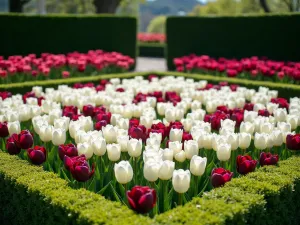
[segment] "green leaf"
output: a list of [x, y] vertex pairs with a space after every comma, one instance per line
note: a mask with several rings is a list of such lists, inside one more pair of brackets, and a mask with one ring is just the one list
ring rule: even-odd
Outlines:
[[96, 193], [102, 195], [110, 185], [111, 183], [111, 181], [107, 184], [99, 191]]
[[210, 179], [211, 178], [207, 177], [204, 183], [204, 186], [200, 192], [197, 196], [198, 197], [202, 196], [202, 195], [206, 189], [210, 181]]
[[121, 203], [125, 204], [122, 199], [116, 191], [111, 182], [109, 183], [110, 185], [110, 187], [113, 195], [116, 201], [120, 202]]

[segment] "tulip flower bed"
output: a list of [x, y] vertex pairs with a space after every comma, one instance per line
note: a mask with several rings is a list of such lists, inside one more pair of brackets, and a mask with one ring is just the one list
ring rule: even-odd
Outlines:
[[133, 66], [135, 60], [130, 57], [122, 55], [121, 53], [113, 52], [105, 52], [101, 50], [91, 50], [87, 53], [80, 53], [76, 52], [65, 54], [58, 54], [42, 53], [40, 57], [38, 57], [34, 54], [30, 54], [26, 56], [11, 56], [6, 59], [0, 56], [0, 77], [1, 83], [6, 83], [30, 81], [52, 79], [87, 76], [104, 73], [119, 73], [127, 71]]
[[253, 80], [257, 80], [277, 82], [287, 83], [300, 84], [300, 62], [290, 62], [276, 61], [270, 60], [266, 58], [260, 58], [255, 56], [250, 58], [244, 58], [240, 60], [234, 59], [227, 59], [222, 57], [217, 59], [210, 57], [206, 55], [199, 56], [193, 55], [185, 56], [174, 59], [174, 63], [177, 71], [181, 72], [183, 71], [193, 73], [209, 74], [217, 76], [235, 77], [240, 78]]
[[166, 38], [165, 34], [148, 33], [139, 33], [137, 37], [137, 38], [140, 43], [165, 43], [166, 39]]
[[293, 153], [287, 149], [296, 151], [300, 150], [299, 129], [300, 101], [297, 97], [291, 98], [289, 103], [285, 98], [278, 98], [278, 92], [260, 86], [258, 91], [224, 83], [217, 85], [208, 84], [207, 81], [195, 81], [191, 79], [169, 77], [159, 78], [150, 75], [148, 81], [138, 76], [133, 79], [118, 79], [102, 80], [96, 88], [90, 84], [75, 84], [72, 88], [65, 85], [59, 86], [57, 90], [49, 87], [43, 91], [41, 87], [33, 87], [31, 92], [22, 95], [13, 95], [7, 92], [2, 92], [0, 133], [2, 138], [2, 148], [10, 154], [16, 155], [36, 165], [42, 165], [45, 170], [54, 172], [67, 181], [73, 189], [84, 188], [102, 195], [108, 199], [117, 201], [140, 213], [148, 213], [153, 216], [188, 202], [194, 197], [202, 196], [204, 192], [222, 186], [234, 177], [241, 177], [255, 171], [257, 167], [276, 165], [278, 161], [287, 159]]

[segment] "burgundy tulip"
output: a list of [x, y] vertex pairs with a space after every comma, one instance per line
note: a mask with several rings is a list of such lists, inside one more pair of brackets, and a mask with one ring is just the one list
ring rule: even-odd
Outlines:
[[6, 148], [7, 150], [10, 155], [16, 155], [20, 153], [21, 152], [21, 148], [17, 146], [13, 138], [14, 137], [9, 137], [6, 141]]
[[105, 127], [107, 125], [107, 121], [106, 120], [102, 120], [97, 122], [96, 121], [94, 128], [95, 126], [95, 130], [99, 130], [97, 131], [102, 130], [102, 127]]
[[111, 118], [111, 113], [109, 112], [104, 112], [106, 113], [101, 113], [96, 116], [96, 120], [98, 121], [105, 120], [109, 125]]
[[156, 203], [156, 193], [155, 189], [152, 189], [147, 186], [136, 186], [126, 193], [129, 204], [133, 210], [139, 213], [143, 213], [142, 214], [150, 212], [152, 210]]
[[34, 146], [36, 147], [27, 149], [27, 153], [29, 158], [32, 163], [36, 165], [40, 165], [46, 161], [46, 151], [45, 147], [39, 146]]
[[279, 108], [284, 108], [288, 109], [289, 108], [289, 104], [287, 100], [288, 99], [282, 98], [272, 98], [271, 101], [272, 103], [279, 104]]
[[138, 126], [140, 121], [138, 120], [140, 119], [133, 118], [129, 120], [129, 127], [136, 126]]
[[288, 149], [293, 150], [300, 150], [300, 134], [294, 134], [296, 135], [288, 134], [286, 138], [286, 144]]
[[8, 136], [9, 134], [7, 123], [8, 122], [0, 122], [0, 137], [2, 137], [3, 138]]
[[68, 169], [71, 173], [73, 178], [79, 182], [84, 182], [90, 179], [93, 175], [95, 171], [95, 166], [93, 163], [92, 169], [91, 171], [88, 163], [84, 155], [72, 157], [68, 157], [66, 154], [64, 157], [64, 164], [67, 170]]
[[258, 110], [258, 114], [259, 116], [268, 117], [271, 115], [267, 109], [260, 109], [262, 110]]
[[145, 126], [141, 125], [137, 126], [131, 126], [133, 127], [129, 128], [128, 133], [131, 138], [140, 139], [142, 139], [144, 142], [146, 138], [146, 130]]
[[262, 152], [260, 155], [260, 166], [271, 165], [276, 165], [279, 159], [279, 156], [276, 154], [274, 154]]
[[243, 155], [239, 155], [236, 160], [237, 172], [243, 175], [248, 174], [246, 173], [253, 172], [255, 170], [257, 163], [257, 161], [252, 159], [252, 157], [248, 155], [242, 156]]
[[20, 134], [13, 134], [12, 137], [14, 140], [14, 141], [18, 147], [22, 149], [26, 149], [30, 148], [33, 144], [33, 138], [31, 133], [27, 130], [22, 130]]
[[90, 105], [86, 105], [84, 106], [83, 107], [83, 114], [84, 116], [88, 116], [93, 117], [94, 115], [94, 106]]
[[70, 157], [76, 156], [78, 155], [78, 151], [75, 145], [71, 143], [70, 144], [60, 145], [58, 148], [58, 153], [61, 160], [64, 160], [64, 156], [66, 155]]
[[233, 176], [233, 173], [228, 170], [226, 170], [222, 168], [216, 168], [212, 170], [211, 177], [211, 181], [214, 188], [222, 186], [227, 182], [229, 182]]
[[253, 111], [254, 107], [254, 104], [250, 103], [246, 103], [244, 106], [244, 110], [251, 111]]

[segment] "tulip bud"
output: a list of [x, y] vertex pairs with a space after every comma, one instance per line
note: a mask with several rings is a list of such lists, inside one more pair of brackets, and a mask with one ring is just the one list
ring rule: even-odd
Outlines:
[[193, 175], [198, 176], [202, 176], [204, 174], [207, 162], [207, 158], [205, 157], [203, 158], [199, 156], [194, 155], [191, 160], [190, 165], [190, 170]]
[[178, 141], [180, 142], [182, 140], [183, 130], [179, 129], [175, 129], [171, 128], [170, 133], [170, 141]]
[[117, 127], [121, 129], [128, 130], [129, 126], [129, 119], [119, 118], [121, 119], [117, 120]]
[[160, 169], [161, 165], [161, 162], [159, 162], [152, 160], [148, 160], [150, 161], [145, 162], [144, 167], [144, 171], [143, 169], [145, 179], [151, 182], [155, 182], [158, 178], [158, 173]]
[[172, 183], [174, 190], [179, 193], [183, 193], [187, 192], [190, 186], [190, 181], [191, 175], [189, 170], [184, 170], [180, 169], [178, 170], [174, 170], [173, 174]]
[[164, 161], [163, 161], [161, 165], [158, 173], [158, 177], [162, 180], [168, 180], [172, 178], [173, 172], [175, 168], [175, 163], [171, 161], [167, 160], [166, 160]]
[[22, 131], [21, 132], [21, 133], [17, 135], [18, 134], [13, 134], [12, 136], [14, 140], [18, 147], [23, 148], [21, 149], [26, 149], [30, 148], [33, 144], [33, 138], [31, 134], [28, 130], [24, 130]]
[[121, 146], [118, 144], [108, 144], [107, 147], [107, 151], [109, 160], [114, 162], [119, 160], [121, 155]]
[[176, 111], [174, 109], [170, 108], [169, 108], [165, 110], [165, 119], [169, 122], [174, 122], [176, 119]]
[[181, 122], [183, 124], [185, 131], [190, 132], [191, 129], [193, 124], [193, 120], [191, 119], [182, 119]]
[[102, 138], [97, 138], [99, 139], [94, 139], [90, 142], [91, 144], [91, 148], [94, 154], [98, 156], [103, 156], [106, 152], [106, 143], [104, 139]]
[[254, 124], [251, 122], [242, 122], [240, 126], [240, 132], [243, 133], [249, 133], [251, 136], [254, 132], [255, 127]]
[[274, 128], [274, 124], [267, 122], [263, 123], [260, 125], [260, 132], [262, 133], [266, 133], [270, 134]]
[[67, 155], [69, 157], [73, 157], [78, 155], [78, 151], [74, 144], [68, 144], [64, 145], [60, 145], [58, 148], [58, 150], [59, 156], [62, 161], [64, 160], [64, 156]]
[[281, 108], [279, 108], [274, 112], [274, 116], [277, 122], [284, 122], [286, 121], [287, 113], [286, 109], [284, 108], [285, 109]]
[[127, 161], [122, 161], [120, 162], [115, 164], [114, 166], [114, 170], [115, 176], [117, 181], [122, 184], [126, 184], [130, 182], [132, 180], [133, 176], [133, 170], [129, 162]]
[[46, 149], [44, 147], [38, 146], [33, 147], [35, 148], [29, 148], [27, 151], [28, 157], [32, 163], [36, 165], [40, 165], [46, 161]]
[[269, 153], [262, 152], [260, 155], [260, 166], [271, 165], [276, 165], [279, 159], [279, 156], [277, 154], [271, 155], [273, 154]]
[[149, 134], [149, 138], [152, 139], [154, 139], [157, 140], [160, 144], [162, 140], [162, 133], [154, 133], [150, 132]]
[[281, 146], [283, 143], [283, 134], [281, 130], [273, 130], [273, 133], [272, 131], [271, 136], [273, 143], [274, 146]]
[[114, 143], [118, 140], [117, 139], [118, 128], [113, 126], [109, 124], [108, 125], [102, 128], [103, 135], [107, 143]]
[[163, 156], [163, 160], [173, 161], [173, 154], [174, 156], [173, 150], [167, 148], [162, 150], [161, 149]]
[[131, 191], [127, 191], [127, 197], [129, 204], [133, 210], [134, 210], [139, 213], [147, 213], [151, 211], [154, 207], [156, 203], [156, 193], [155, 189], [150, 189], [149, 187], [145, 186], [146, 187], [139, 186], [135, 186]]
[[231, 145], [229, 144], [224, 144], [222, 143], [217, 145], [217, 158], [221, 161], [228, 161], [230, 159], [231, 153]]
[[141, 116], [140, 119], [140, 124], [145, 126], [147, 129], [151, 128], [153, 122], [153, 118], [146, 116]]
[[279, 122], [278, 121], [277, 126], [283, 133], [290, 132], [291, 132], [291, 124], [284, 122]]
[[263, 133], [259, 134], [261, 133], [255, 133], [254, 142], [255, 147], [260, 150], [263, 150], [267, 148], [267, 147], [269, 136], [268, 134]]
[[59, 129], [53, 129], [52, 134], [52, 143], [56, 146], [58, 146], [64, 144], [66, 140], [66, 131], [63, 129], [57, 128]]
[[80, 116], [78, 120], [82, 127], [86, 132], [89, 131], [93, 130], [93, 122], [91, 118], [92, 117], [87, 116], [89, 117]]
[[85, 142], [83, 143], [79, 143], [77, 146], [79, 156], [80, 155], [85, 155], [86, 159], [90, 159], [93, 155], [93, 150], [90, 145], [89, 143]]
[[239, 147], [244, 150], [248, 148], [249, 148], [249, 147], [251, 143], [251, 134], [247, 133], [240, 133], [239, 136]]
[[176, 156], [174, 156], [176, 161], [180, 162], [184, 162], [186, 159], [186, 155], [185, 151], [182, 150], [180, 151], [179, 152], [174, 155]]
[[43, 142], [48, 142], [52, 140], [53, 126], [49, 125], [44, 125], [41, 127], [40, 128], [39, 136], [40, 138]]
[[232, 133], [230, 135], [229, 133], [226, 137], [227, 139], [227, 143], [231, 145], [231, 149], [232, 151], [236, 150], [239, 146], [239, 138], [238, 134]]
[[127, 146], [129, 141], [129, 136], [127, 135], [121, 135], [123, 136], [118, 136], [117, 139], [117, 143], [120, 145], [122, 153], [123, 152], [128, 152]]
[[0, 122], [0, 137], [3, 138], [7, 137], [9, 134], [9, 132], [8, 127], [6, 122]]
[[298, 124], [298, 116], [296, 115], [287, 115], [286, 119], [287, 123], [291, 125], [291, 129], [294, 130], [297, 128]]
[[240, 155], [237, 157], [236, 164], [237, 168], [237, 172], [243, 175], [248, 174], [246, 173], [252, 172], [254, 171], [257, 163], [257, 161], [252, 159], [252, 157], [248, 155], [244, 156]]
[[17, 145], [15, 142], [13, 137], [9, 137], [6, 141], [6, 149], [10, 155], [16, 155], [20, 153], [21, 152], [21, 148], [18, 146]]
[[121, 119], [123, 117], [119, 114], [112, 114], [111, 117], [111, 123], [114, 127], [115, 126], [117, 125], [117, 121]]
[[131, 157], [135, 157], [136, 158], [140, 156], [142, 152], [142, 141], [141, 139], [137, 140], [139, 139], [133, 139], [133, 138], [129, 140], [127, 144], [128, 153]]
[[189, 140], [184, 142], [184, 148], [186, 156], [187, 159], [191, 159], [194, 155], [198, 155], [199, 151], [198, 144], [196, 141], [192, 140]]
[[229, 182], [233, 176], [233, 173], [228, 170], [226, 170], [222, 168], [216, 168], [212, 170], [211, 177], [211, 181], [214, 188], [222, 186], [227, 182]]
[[20, 123], [19, 121], [14, 121], [16, 122], [8, 122], [7, 126], [8, 128], [9, 134], [10, 136], [14, 134], [19, 134], [21, 132]]
[[295, 150], [293, 151], [300, 150], [300, 134], [288, 134], [286, 138], [286, 145], [289, 150]]
[[54, 122], [54, 128], [60, 128], [65, 130], [68, 131], [69, 127], [70, 118], [68, 117], [62, 117], [58, 119], [55, 119]]

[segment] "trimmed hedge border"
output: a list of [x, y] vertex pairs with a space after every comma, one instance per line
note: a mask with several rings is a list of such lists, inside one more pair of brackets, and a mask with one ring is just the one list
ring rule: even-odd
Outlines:
[[111, 15], [72, 15], [50, 14], [43, 16], [38, 15], [10, 14], [0, 14], [1, 33], [0, 38], [0, 55], [8, 56], [13, 55], [23, 55], [31, 53], [39, 54], [45, 52], [55, 53], [60, 54], [74, 51], [87, 52], [88, 50], [99, 49], [106, 51], [116, 51], [129, 56], [135, 59], [137, 51], [136, 50], [137, 39], [136, 35], [137, 27], [137, 21], [135, 17], [123, 17]]
[[138, 43], [139, 55], [139, 56], [150, 57], [164, 57], [165, 53], [166, 44], [158, 43]]
[[192, 17], [168, 17], [166, 22], [167, 46], [166, 56], [169, 70], [174, 70], [175, 68], [173, 61], [174, 58], [190, 54], [207, 55], [214, 57], [239, 58], [255, 56], [266, 56], [274, 60], [295, 61], [300, 60], [300, 52], [294, 49], [300, 49], [299, 35], [298, 30], [294, 27], [298, 27], [300, 22], [300, 13], [285, 14], [243, 15], [236, 16]]
[[20, 83], [4, 84], [0, 85], [0, 91], [10, 91], [13, 93], [24, 93], [31, 90], [32, 86], [52, 87], [56, 87], [61, 84], [65, 84], [70, 85], [79, 82], [96, 82], [102, 79], [119, 78], [131, 78], [137, 76], [146, 76], [150, 74], [155, 74], [161, 76], [182, 76], [186, 78], [192, 78], [198, 80], [207, 80], [208, 82], [217, 83], [222, 81], [226, 81], [231, 84], [235, 84], [242, 85], [248, 88], [258, 89], [259, 86], [264, 86], [273, 89], [278, 90], [280, 96], [287, 98], [298, 96], [300, 96], [300, 85], [290, 84], [275, 83], [271, 82], [261, 81], [248, 80], [236, 78], [220, 77], [211, 75], [193, 74], [189, 73], [173, 72], [158, 72], [153, 71], [149, 72], [142, 72], [126, 73], [116, 74], [98, 75], [94, 76], [73, 78], [42, 81], [26, 82]]
[[187, 224], [196, 224], [201, 225], [212, 224], [217, 225], [234, 224], [239, 225], [243, 224], [278, 225], [286, 224], [291, 225], [297, 224], [300, 218], [300, 157], [295, 156], [280, 162], [278, 167], [274, 166], [263, 167], [252, 173], [242, 177], [234, 179], [223, 187], [215, 189], [207, 193], [201, 198], [195, 198], [184, 206], [178, 207], [152, 219], [137, 214], [118, 203], [106, 200], [101, 196], [83, 189], [74, 190], [68, 186], [66, 181], [60, 178], [55, 174], [45, 171], [40, 167], [34, 166], [19, 158], [0, 151], [0, 205], [0, 219], [4, 225], [12, 224], [16, 225], [21, 224], [110, 224], [170, 224], [174, 225]]

